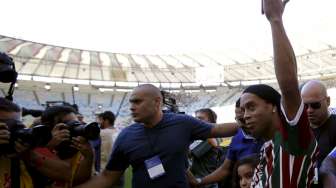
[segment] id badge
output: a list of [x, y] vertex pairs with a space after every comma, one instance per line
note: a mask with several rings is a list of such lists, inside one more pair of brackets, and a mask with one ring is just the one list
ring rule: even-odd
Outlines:
[[155, 179], [165, 174], [165, 170], [164, 169], [161, 161], [158, 155], [155, 156], [147, 160], [145, 160], [145, 163], [150, 179], [154, 180]]

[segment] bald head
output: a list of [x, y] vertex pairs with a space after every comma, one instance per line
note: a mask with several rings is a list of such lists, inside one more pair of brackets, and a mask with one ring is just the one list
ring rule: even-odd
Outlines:
[[152, 97], [150, 98], [155, 98], [160, 97], [158, 98], [162, 99], [162, 95], [160, 91], [160, 89], [155, 86], [151, 84], [142, 84], [144, 85], [140, 85], [136, 87], [133, 91], [134, 92], [140, 92], [146, 95]]
[[319, 81], [315, 80], [312, 80], [308, 82], [302, 87], [301, 93], [302, 99], [304, 103], [307, 108], [308, 116], [308, 118], [312, 126], [313, 127], [317, 127], [323, 125], [326, 120], [327, 120], [329, 116], [328, 107], [330, 104], [330, 99], [327, 95], [327, 90], [325, 86]]
[[310, 96], [321, 97], [319, 98], [327, 97], [327, 90], [325, 86], [319, 81], [315, 80], [311, 80], [304, 84], [303, 88], [302, 86], [301, 94], [305, 96], [309, 95]]
[[144, 125], [150, 127], [156, 124], [161, 118], [162, 116], [162, 97], [161, 93], [159, 89], [153, 85], [149, 84], [145, 84], [137, 87], [132, 92], [129, 100], [131, 105], [130, 106], [131, 114], [135, 122], [140, 122], [146, 124]]

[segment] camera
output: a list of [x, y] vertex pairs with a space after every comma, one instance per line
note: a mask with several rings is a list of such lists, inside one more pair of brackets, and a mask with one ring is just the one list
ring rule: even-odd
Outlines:
[[0, 153], [3, 154], [8, 154], [15, 153], [15, 141], [20, 140], [23, 144], [27, 144], [31, 148], [33, 148], [39, 146], [43, 146], [47, 144], [51, 138], [51, 134], [49, 129], [47, 126], [41, 125], [36, 126], [31, 128], [25, 128], [21, 121], [15, 120], [6, 120], [0, 122], [6, 123], [7, 126], [11, 135], [10, 137], [9, 144], [4, 144], [0, 145]]
[[[70, 132], [70, 137], [82, 136], [88, 140], [94, 140], [99, 138], [100, 136], [100, 128], [98, 123], [94, 122], [84, 125], [78, 121], [74, 120], [75, 121], [71, 121], [65, 122], [66, 127]], [[71, 139], [68, 141], [64, 141], [57, 146], [56, 148], [58, 156], [62, 159], [66, 159], [70, 158], [75, 154], [77, 153], [77, 149], [70, 147], [71, 143]]]
[[10, 88], [9, 86], [8, 92], [5, 98], [11, 101], [13, 101], [13, 95], [15, 87], [14, 86], [17, 80], [18, 74], [15, 68], [15, 64], [12, 58], [5, 53], [1, 52], [0, 53], [0, 82], [6, 83], [10, 83]]
[[80, 122], [75, 120], [73, 121], [69, 121], [65, 123], [67, 127], [70, 132], [70, 135], [71, 137], [82, 136], [88, 140], [94, 140], [99, 138], [100, 134], [100, 128], [98, 123], [96, 122], [94, 122], [84, 125]]
[[179, 111], [179, 110], [176, 100], [172, 94], [163, 90], [161, 90], [161, 94], [163, 98], [163, 105], [165, 109], [162, 111], [165, 113], [172, 113], [185, 114], [185, 112], [183, 112]]

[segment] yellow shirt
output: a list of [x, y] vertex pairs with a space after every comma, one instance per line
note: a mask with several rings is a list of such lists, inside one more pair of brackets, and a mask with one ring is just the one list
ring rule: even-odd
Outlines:
[[[11, 163], [10, 158], [2, 156], [0, 156], [0, 188], [10, 188], [11, 186], [11, 181], [16, 181], [11, 179], [11, 169], [10, 165]], [[32, 188], [33, 186], [32, 180], [26, 169], [25, 165], [23, 161], [20, 161], [20, 188]]]

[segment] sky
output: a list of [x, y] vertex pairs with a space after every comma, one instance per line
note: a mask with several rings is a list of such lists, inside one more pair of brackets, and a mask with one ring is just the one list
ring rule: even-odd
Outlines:
[[[120, 53], [147, 54], [192, 53], [215, 53], [239, 51], [249, 56], [271, 56], [271, 38], [269, 25], [265, 17], [261, 15], [261, 0], [255, 0], [165, 0], [60, 0], [56, 1], [44, 0], [11, 0], [1, 2], [2, 8], [0, 12], [1, 22], [0, 35], [8, 36], [32, 41], [68, 47], [90, 50]], [[317, 50], [325, 48], [329, 44], [336, 45], [336, 0], [291, 0], [286, 7], [284, 18], [285, 25], [289, 36], [293, 42], [294, 48], [303, 53], [308, 49]]]

